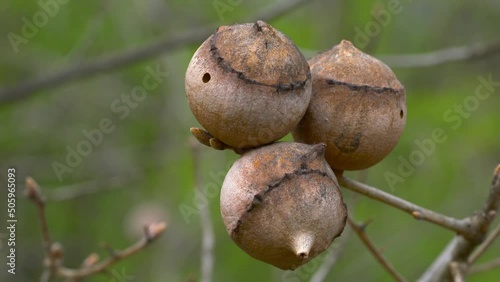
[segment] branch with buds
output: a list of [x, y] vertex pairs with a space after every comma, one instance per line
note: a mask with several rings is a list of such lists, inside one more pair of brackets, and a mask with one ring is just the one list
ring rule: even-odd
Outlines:
[[[500, 226], [495, 227], [490, 233], [490, 226], [497, 214], [500, 206], [500, 164], [494, 169], [492, 186], [484, 207], [480, 212], [463, 219], [458, 219], [447, 216], [422, 207], [373, 187], [344, 177], [339, 177], [339, 184], [343, 187], [411, 214], [415, 219], [424, 220], [455, 232], [456, 236], [448, 245], [418, 281], [423, 282], [452, 281], [464, 281], [467, 274], [488, 270], [500, 266], [498, 259], [483, 265], [472, 266], [477, 260], [500, 235]], [[376, 252], [371, 251], [396, 280], [401, 281], [400, 277], [394, 274], [393, 268], [388, 266], [387, 262]], [[351, 225], [362, 238], [366, 238], [362, 228], [350, 221]], [[368, 246], [370, 250], [374, 249], [369, 242]]]
[[140, 251], [149, 245], [163, 233], [166, 228], [166, 223], [162, 222], [149, 225], [144, 227], [144, 234], [142, 238], [134, 244], [123, 250], [115, 250], [106, 245], [105, 248], [109, 251], [110, 255], [107, 259], [100, 260], [99, 256], [95, 253], [90, 254], [83, 262], [80, 268], [76, 269], [68, 268], [63, 265], [63, 259], [64, 255], [62, 245], [57, 242], [52, 242], [45, 213], [45, 200], [40, 187], [31, 177], [26, 178], [26, 189], [25, 194], [35, 205], [38, 211], [38, 217], [40, 222], [41, 228], [43, 246], [45, 254], [44, 265], [45, 269], [41, 277], [40, 281], [45, 282], [51, 281], [56, 278], [61, 278], [67, 281], [79, 281], [84, 278], [95, 274], [104, 272], [110, 266]]

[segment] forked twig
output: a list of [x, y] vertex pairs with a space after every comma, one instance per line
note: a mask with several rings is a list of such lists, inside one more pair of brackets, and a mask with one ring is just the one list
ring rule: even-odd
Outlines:
[[[162, 233], [166, 229], [166, 225], [163, 221], [162, 223], [152, 224], [144, 228], [144, 236], [134, 244], [123, 250], [117, 250], [111, 249], [111, 255], [107, 258], [93, 264], [86, 259], [87, 263], [84, 262], [83, 267], [76, 269], [61, 267], [57, 270], [57, 275], [66, 279], [80, 279], [98, 273], [105, 271], [110, 266], [138, 252], [146, 247]], [[95, 258], [95, 254], [91, 254], [90, 259]]]
[[470, 265], [474, 264], [477, 260], [490, 246], [500, 235], [500, 223], [488, 236], [483, 242], [482, 244], [478, 246], [474, 252], [469, 256], [467, 263]]
[[63, 256], [62, 247], [59, 243], [52, 243], [45, 213], [45, 201], [38, 184], [29, 176], [26, 180], [26, 188], [25, 193], [28, 198], [36, 205], [42, 232], [42, 238], [45, 255], [44, 264], [45, 270], [42, 275], [40, 281], [45, 282], [50, 281], [56, 277], [62, 278], [68, 281], [74, 281], [98, 273], [105, 271], [108, 267], [119, 261], [128, 257], [143, 249], [161, 235], [166, 228], [166, 223], [163, 222], [149, 225], [144, 228], [144, 236], [138, 242], [123, 250], [112, 250], [110, 257], [101, 261], [96, 254], [90, 254], [79, 269], [75, 269], [67, 268], [62, 265], [62, 260]]
[[[471, 253], [479, 246], [489, 239], [484, 238], [488, 232], [490, 224], [492, 223], [498, 211], [500, 204], [500, 164], [494, 170], [492, 183], [489, 195], [481, 213], [471, 216], [471, 228], [476, 230], [482, 237], [478, 240], [469, 240], [463, 236], [457, 235], [446, 247], [421, 277], [418, 281], [423, 282], [436, 282], [451, 279], [450, 264], [455, 262], [464, 264], [468, 267], [471, 267], [466, 263], [470, 260], [474, 262], [481, 252], [481, 246], [478, 252], [471, 259]], [[493, 236], [487, 237], [493, 239], [497, 231], [495, 229]]]

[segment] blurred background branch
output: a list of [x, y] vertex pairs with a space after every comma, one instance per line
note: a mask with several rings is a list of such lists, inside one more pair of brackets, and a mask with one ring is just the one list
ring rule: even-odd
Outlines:
[[[211, 282], [212, 280], [213, 270], [215, 262], [214, 250], [215, 238], [208, 202], [203, 204], [199, 204], [198, 207], [200, 214], [200, 221], [202, 233], [201, 261], [200, 282]], [[200, 143], [194, 139], [190, 139], [190, 145], [192, 154], [194, 181], [194, 189], [196, 189], [200, 195], [205, 195], [204, 191], [203, 176], [201, 166], [202, 161]]]
[[36, 205], [42, 232], [43, 245], [45, 252], [44, 266], [45, 270], [42, 275], [40, 281], [45, 282], [51, 281], [55, 278], [61, 278], [67, 281], [78, 281], [83, 278], [105, 271], [107, 268], [121, 260], [126, 258], [138, 252], [147, 246], [161, 235], [166, 228], [166, 223], [162, 222], [149, 225], [144, 227], [144, 236], [138, 242], [123, 250], [117, 250], [111, 249], [111, 254], [109, 258], [99, 261], [98, 255], [92, 254], [87, 258], [80, 269], [71, 269], [63, 266], [63, 249], [61, 244], [52, 242], [49, 234], [49, 230], [45, 213], [45, 200], [42, 194], [41, 189], [37, 183], [29, 176], [26, 180], [26, 188], [25, 195]]
[[469, 268], [468, 274], [474, 274], [492, 270], [492, 269], [496, 268], [500, 268], [500, 258], [497, 258], [485, 263], [479, 264], [474, 265]]
[[[18, 82], [16, 85], [5, 88], [0, 88], [0, 104], [12, 102], [25, 98], [40, 91], [56, 87], [72, 81], [92, 76], [100, 73], [112, 71], [145, 60], [150, 59], [161, 54], [181, 48], [191, 44], [199, 44], [205, 40], [208, 36], [215, 31], [217, 24], [213, 24], [205, 27], [202, 27], [160, 40], [156, 42], [151, 42], [145, 46], [134, 49], [102, 55], [98, 58], [82, 63], [80, 59], [73, 62], [66, 67], [52, 73], [43, 73], [32, 79], [25, 81]], [[246, 20], [252, 22], [257, 20], [270, 21], [279, 17], [310, 0], [291, 0], [278, 2], [275, 6], [265, 8], [259, 13]]]
[[389, 55], [381, 55], [377, 57], [388, 65], [395, 68], [408, 68], [431, 67], [454, 62], [476, 60], [483, 59], [489, 56], [500, 55], [500, 39], [496, 39], [496, 40], [484, 42], [480, 42], [465, 46], [446, 48], [425, 53], [417, 54]]

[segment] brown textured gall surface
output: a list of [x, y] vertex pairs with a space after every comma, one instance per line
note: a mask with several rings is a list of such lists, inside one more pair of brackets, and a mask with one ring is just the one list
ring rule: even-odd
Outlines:
[[193, 56], [186, 72], [185, 85], [188, 102], [195, 117], [206, 130], [217, 139], [235, 148], [250, 148], [270, 143], [277, 140], [293, 130], [305, 113], [311, 97], [311, 83], [309, 65], [294, 43], [283, 34], [264, 22], [252, 23], [221, 27], [201, 45]]
[[405, 90], [390, 68], [379, 60], [364, 53], [353, 46], [349, 41], [343, 40], [340, 44], [327, 51], [321, 53], [309, 60], [313, 84], [313, 95], [308, 109], [303, 119], [294, 131], [293, 136], [296, 141], [310, 144], [323, 143], [327, 144], [326, 159], [333, 169], [341, 171], [365, 169], [381, 161], [396, 145], [405, 126], [407, 112]]
[[346, 222], [347, 212], [336, 178], [324, 157], [325, 144], [311, 145], [287, 142], [273, 144], [249, 151], [234, 163], [227, 175], [222, 186], [220, 203], [222, 217], [228, 233], [236, 244], [251, 256], [282, 269], [294, 269], [309, 261], [328, 248], [334, 239], [342, 233]]

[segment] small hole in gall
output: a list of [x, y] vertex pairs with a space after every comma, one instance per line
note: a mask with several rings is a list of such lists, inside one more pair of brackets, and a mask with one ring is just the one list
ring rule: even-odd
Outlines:
[[205, 73], [202, 78], [202, 80], [204, 83], [208, 83], [210, 81], [211, 77], [209, 73]]
[[400, 110], [400, 118], [403, 118], [404, 117], [404, 113], [403, 110]]

